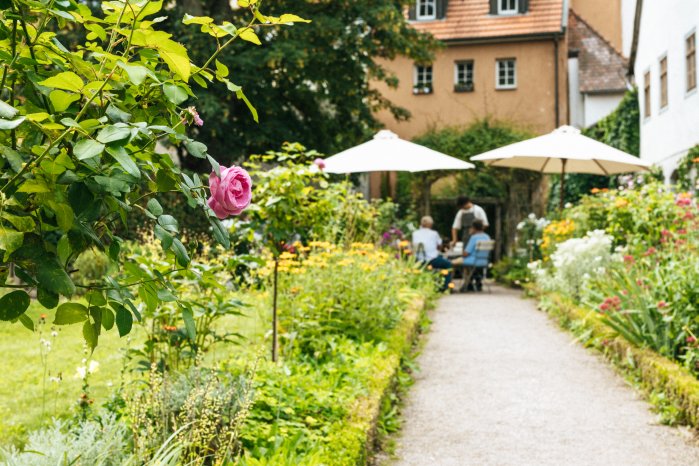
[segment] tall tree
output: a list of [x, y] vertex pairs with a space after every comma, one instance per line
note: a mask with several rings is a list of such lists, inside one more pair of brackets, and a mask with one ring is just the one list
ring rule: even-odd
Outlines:
[[[410, 0], [279, 0], [263, 4], [268, 15], [280, 14], [292, 7], [295, 14], [313, 21], [309, 24], [274, 29], [256, 25], [257, 33], [263, 37], [263, 45], [255, 47], [233, 47], [218, 59], [230, 68], [246, 72], [230, 76], [231, 81], [241, 86], [259, 113], [259, 125], [253, 120], [247, 107], [233, 95], [218, 89], [210, 89], [193, 102], [206, 122], [196, 137], [208, 144], [211, 153], [224, 162], [239, 159], [246, 154], [278, 147], [285, 141], [299, 141], [324, 153], [332, 153], [362, 141], [378, 126], [373, 111], [386, 107], [400, 120], [409, 116], [407, 111], [394, 105], [372, 87], [372, 81], [382, 81], [397, 86], [397, 78], [381, 65], [381, 61], [403, 55], [419, 62], [428, 62], [438, 44], [430, 37], [411, 28], [402, 12]], [[214, 0], [183, 0], [177, 2], [171, 18], [179, 18], [185, 13], [211, 16], [219, 21], [228, 20], [239, 26], [246, 17], [242, 9], [232, 9], [228, 1]], [[179, 41], [188, 44], [193, 55], [211, 53], [211, 44], [201, 40], [195, 30], [173, 20], [167, 26]]]

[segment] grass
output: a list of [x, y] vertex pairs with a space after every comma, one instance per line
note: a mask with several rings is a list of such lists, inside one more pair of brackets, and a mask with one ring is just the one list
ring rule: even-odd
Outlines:
[[[82, 381], [77, 374], [77, 368], [83, 365], [82, 359], [89, 358], [99, 363], [98, 370], [89, 376], [89, 395], [95, 407], [110, 401], [113, 392], [122, 384], [122, 372], [127, 382], [139, 376], [125, 370], [125, 350], [140, 346], [146, 334], [141, 326], [135, 324], [131, 333], [121, 339], [115, 328], [110, 331], [103, 331], [98, 345], [91, 357], [83, 346], [82, 325], [52, 326], [51, 322], [55, 311], [42, 308], [38, 303], [33, 302], [27, 313], [35, 323], [37, 331], [32, 333], [19, 323], [0, 322], [0, 354], [5, 355], [0, 361], [0, 371], [3, 375], [0, 392], [0, 445], [23, 443], [28, 432], [48, 423], [55, 417], [66, 417], [78, 412], [78, 403], [82, 390]], [[245, 302], [255, 303], [253, 307], [248, 308], [244, 317], [225, 317], [219, 321], [219, 326], [235, 330], [247, 338], [245, 351], [259, 348], [265, 341], [264, 335], [269, 327], [266, 304], [269, 300], [265, 292], [255, 296], [247, 295]], [[241, 350], [241, 346], [221, 344], [213, 348], [205, 358], [207, 365], [214, 364]], [[42, 363], [42, 339], [50, 341], [51, 347]], [[45, 324], [40, 324], [40, 314], [46, 314]], [[49, 379], [60, 376], [61, 380], [56, 382]], [[57, 335], [51, 336], [54, 329]]]

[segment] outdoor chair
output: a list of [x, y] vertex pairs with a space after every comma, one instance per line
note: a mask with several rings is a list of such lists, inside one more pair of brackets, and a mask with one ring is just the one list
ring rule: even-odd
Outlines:
[[495, 247], [495, 240], [481, 240], [476, 243], [476, 249], [474, 254], [475, 258], [474, 265], [463, 265], [464, 270], [463, 274], [464, 280], [460, 290], [463, 292], [470, 283], [475, 273], [479, 270], [482, 274], [482, 281], [487, 287], [490, 294], [491, 290], [489, 283], [485, 282], [487, 275], [487, 270], [490, 264], [490, 256]]

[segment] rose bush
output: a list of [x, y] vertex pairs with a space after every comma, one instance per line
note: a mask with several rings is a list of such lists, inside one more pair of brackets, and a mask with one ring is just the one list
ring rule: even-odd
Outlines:
[[[24, 314], [30, 304], [29, 288], [35, 290], [38, 302], [47, 309], [57, 309], [51, 318], [56, 325], [82, 324], [85, 341], [94, 349], [101, 332], [116, 327], [122, 336], [140, 316], [133, 289], [147, 283], [158, 289], [168, 289], [168, 275], [189, 265], [191, 252], [181, 240], [177, 221], [155, 199], [158, 193], [177, 192], [191, 205], [205, 210], [216, 241], [229, 248], [228, 231], [207, 204], [207, 187], [197, 174], [190, 176], [182, 172], [162, 146], [177, 146], [188, 156], [208, 160], [220, 180], [221, 169], [207, 147], [192, 137], [203, 120], [191, 103], [196, 87], [224, 86], [256, 115], [256, 111], [239, 86], [230, 80], [231, 71], [216, 58], [238, 40], [260, 45], [255, 25], [289, 24], [306, 20], [290, 14], [275, 17], [262, 15], [257, 1], [238, 2], [250, 15], [246, 24], [216, 23], [212, 18], [185, 16], [182, 23], [201, 29], [216, 44], [210, 57], [201, 65], [192, 63], [185, 47], [157, 26], [162, 21], [163, 1], [121, 0], [99, 3], [100, 12], [93, 12], [85, 3], [72, 0], [45, 2], [17, 0], [3, 3], [0, 12], [0, 193], [0, 286], [14, 290], [0, 298], [0, 321], [20, 321], [30, 329], [34, 323]], [[156, 274], [148, 272], [134, 282], [119, 282], [109, 277], [85, 284], [74, 283], [74, 260], [88, 248], [106, 252], [115, 268], [120, 268], [122, 239], [115, 233], [118, 224], [126, 222], [128, 211], [142, 210], [168, 258], [168, 267]], [[239, 192], [217, 198], [219, 214], [238, 212], [245, 206], [244, 188]], [[75, 296], [77, 286], [85, 290], [88, 302], [60, 302]], [[75, 31], [71, 44], [65, 42], [61, 30]], [[152, 299], [156, 306], [163, 300], [154, 292]]]

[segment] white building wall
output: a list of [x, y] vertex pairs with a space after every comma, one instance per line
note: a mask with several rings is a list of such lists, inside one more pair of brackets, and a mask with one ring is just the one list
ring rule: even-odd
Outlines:
[[568, 70], [569, 120], [571, 125], [580, 129], [585, 128], [585, 117], [583, 99], [581, 92], [580, 94], [579, 73], [579, 63], [578, 58], [568, 58]]
[[608, 115], [616, 109], [623, 97], [623, 94], [584, 94], [584, 126], [587, 127], [592, 125]]
[[622, 0], [621, 3], [622, 39], [622, 53], [625, 57], [629, 57], [632, 43], [634, 23], [635, 13], [637, 0]]
[[[644, 1], [642, 14], [637, 55], [634, 67], [635, 79], [639, 89], [639, 100], [641, 112], [641, 158], [662, 167], [667, 182], [678, 162], [690, 148], [699, 143], [699, 93], [696, 89], [690, 93], [686, 93], [685, 37], [694, 30], [699, 30], [699, 0], [676, 0], [658, 1]], [[664, 110], [660, 110], [660, 92], [659, 59], [666, 54], [668, 58], [668, 105]], [[644, 75], [649, 69], [651, 76], [651, 116], [644, 119]]]

